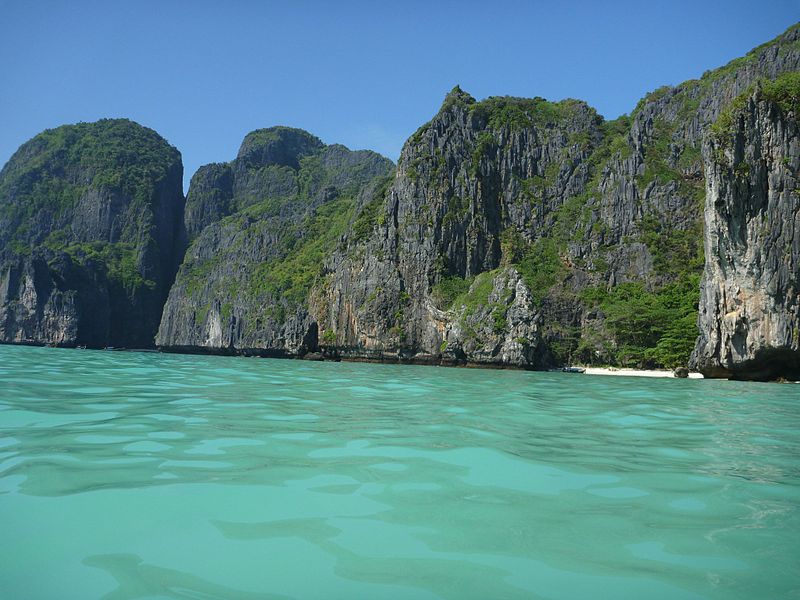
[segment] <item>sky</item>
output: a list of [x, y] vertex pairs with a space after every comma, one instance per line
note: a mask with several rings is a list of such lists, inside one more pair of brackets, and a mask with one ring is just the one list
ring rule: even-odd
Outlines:
[[341, 143], [352, 149], [373, 149], [396, 161], [405, 139], [435, 114], [447, 92], [457, 84], [478, 99], [493, 95], [584, 99], [608, 119], [630, 112], [644, 94], [658, 87], [698, 77], [774, 37], [800, 19], [800, 0], [586, 1], [348, 1], [126, 0], [80, 1], [0, 0], [0, 164], [4, 164], [21, 144], [48, 127], [109, 117], [126, 117], [154, 129], [182, 152], [186, 186], [199, 165], [233, 159], [246, 132], [281, 124], [306, 129], [328, 143]]

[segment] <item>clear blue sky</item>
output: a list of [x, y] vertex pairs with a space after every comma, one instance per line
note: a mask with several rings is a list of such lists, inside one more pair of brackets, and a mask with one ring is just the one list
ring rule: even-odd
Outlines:
[[436, 112], [446, 92], [457, 84], [479, 99], [491, 95], [541, 96], [554, 100], [570, 97], [585, 99], [608, 119], [630, 111], [643, 94], [662, 85], [695, 78], [775, 36], [800, 19], [800, 0], [756, 0], [590, 2], [572, 1], [527, 2], [345, 1], [160, 1], [0, 0], [0, 164], [4, 164], [19, 145], [47, 127], [108, 117], [128, 117], [159, 132], [182, 152], [187, 179], [202, 164], [233, 159], [243, 136], [252, 129], [280, 124], [305, 128], [327, 143], [342, 143], [353, 149], [372, 148], [395, 160], [405, 139]]

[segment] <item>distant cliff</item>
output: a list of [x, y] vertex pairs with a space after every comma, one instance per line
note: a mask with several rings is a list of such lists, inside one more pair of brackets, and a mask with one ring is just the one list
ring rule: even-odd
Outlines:
[[152, 347], [164, 301], [182, 257], [183, 220], [182, 165], [179, 152], [154, 132], [128, 120], [104, 120], [47, 130], [20, 147], [0, 173], [0, 341], [100, 346]]
[[324, 278], [323, 261], [340, 243], [340, 238], [353, 223], [353, 215], [388, 178], [393, 168], [392, 162], [371, 151], [351, 151], [340, 145], [327, 146], [305, 131], [283, 127], [252, 131], [245, 138], [235, 161], [201, 167], [192, 179], [186, 203], [186, 230], [192, 241], [167, 302], [156, 342], [160, 346], [173, 349], [242, 352], [280, 356], [301, 354], [318, 349], [318, 325], [308, 312], [308, 299], [313, 287]]

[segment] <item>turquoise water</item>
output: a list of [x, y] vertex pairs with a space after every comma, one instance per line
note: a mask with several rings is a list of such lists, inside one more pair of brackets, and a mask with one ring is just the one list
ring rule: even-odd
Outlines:
[[800, 598], [800, 386], [688, 380], [665, 380], [561, 374], [67, 350], [0, 346], [0, 598], [188, 598], [451, 599], [528, 598], [734, 599]]

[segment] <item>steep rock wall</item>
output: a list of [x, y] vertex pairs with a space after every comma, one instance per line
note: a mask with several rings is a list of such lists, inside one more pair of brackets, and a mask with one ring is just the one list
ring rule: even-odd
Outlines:
[[800, 135], [796, 118], [800, 107], [800, 76], [796, 73], [770, 84], [769, 88], [783, 87], [789, 92], [783, 98], [757, 88], [726, 116], [704, 149], [707, 189], [705, 212], [705, 236], [706, 258], [701, 293], [699, 325], [700, 335], [692, 362], [708, 377], [728, 377], [752, 379], [769, 379], [780, 376], [800, 378], [800, 187], [797, 175], [800, 165]]

